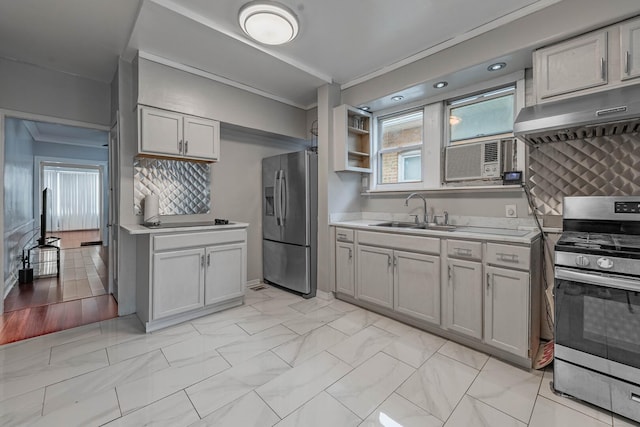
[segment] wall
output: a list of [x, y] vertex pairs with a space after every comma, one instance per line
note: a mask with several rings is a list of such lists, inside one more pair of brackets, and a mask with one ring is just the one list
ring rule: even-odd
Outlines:
[[20, 267], [21, 248], [28, 243], [34, 227], [38, 226], [33, 220], [34, 205], [33, 200], [33, 171], [34, 141], [21, 120], [12, 118], [5, 118], [4, 173], [4, 198], [3, 202], [4, 216], [4, 273], [5, 293], [17, 280], [17, 271]]
[[17, 111], [108, 126], [110, 122], [110, 89], [109, 84], [95, 81], [22, 63], [0, 58], [0, 92], [2, 96], [0, 100], [0, 108]]
[[247, 276], [249, 282], [262, 280], [262, 169], [261, 162], [263, 158], [289, 152], [303, 150], [307, 144], [301, 142], [297, 144], [280, 140], [276, 136], [257, 135], [222, 126], [221, 137], [221, 161], [212, 165], [212, 213], [215, 218], [225, 218], [234, 221], [249, 223], [248, 233]]

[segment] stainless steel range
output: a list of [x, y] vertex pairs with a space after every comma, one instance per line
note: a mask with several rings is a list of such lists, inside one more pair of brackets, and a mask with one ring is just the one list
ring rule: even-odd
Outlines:
[[624, 197], [568, 197], [564, 199], [563, 233], [555, 247], [555, 341], [554, 386], [557, 391], [567, 394], [640, 422], [640, 196]]

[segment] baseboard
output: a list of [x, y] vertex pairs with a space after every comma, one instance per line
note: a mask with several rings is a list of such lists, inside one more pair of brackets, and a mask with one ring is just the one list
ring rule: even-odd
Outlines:
[[260, 284], [263, 282], [259, 279], [255, 279], [253, 280], [247, 281], [245, 285], [245, 288], [249, 288]]

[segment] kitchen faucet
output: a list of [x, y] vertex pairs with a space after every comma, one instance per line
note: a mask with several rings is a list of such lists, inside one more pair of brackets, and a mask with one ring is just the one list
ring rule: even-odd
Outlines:
[[405, 206], [409, 206], [408, 205], [409, 200], [415, 196], [415, 197], [419, 197], [421, 198], [423, 202], [424, 212], [423, 220], [423, 224], [428, 224], [428, 223], [427, 203], [425, 197], [420, 194], [414, 192], [409, 195], [405, 200]]

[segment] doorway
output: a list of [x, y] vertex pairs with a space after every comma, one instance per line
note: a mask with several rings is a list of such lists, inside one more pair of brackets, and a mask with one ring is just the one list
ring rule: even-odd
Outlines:
[[[3, 179], [7, 190], [7, 183], [16, 183], [15, 189], [6, 191], [3, 212], [4, 240], [4, 311], [0, 325], [0, 344], [69, 328], [117, 316], [117, 302], [110, 293], [109, 276], [109, 242], [107, 228], [109, 204], [109, 129], [79, 126], [72, 124], [4, 116], [3, 121], [4, 141]], [[46, 211], [46, 238], [33, 239], [42, 231], [41, 216]], [[47, 206], [43, 206], [42, 192], [46, 187], [48, 196]]]

